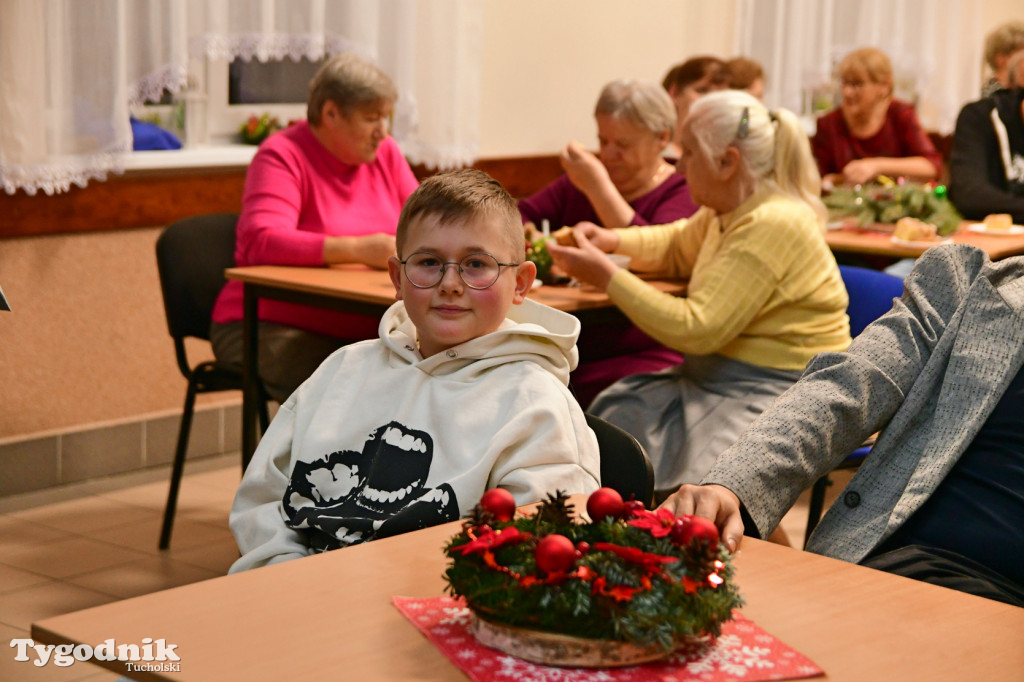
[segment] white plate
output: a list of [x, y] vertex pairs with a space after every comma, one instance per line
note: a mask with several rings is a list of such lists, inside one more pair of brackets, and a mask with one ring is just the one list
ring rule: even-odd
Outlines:
[[616, 266], [622, 269], [628, 269], [631, 262], [631, 257], [623, 254], [610, 253], [606, 255]]
[[905, 240], [892, 236], [890, 239], [894, 245], [923, 250], [939, 245], [952, 243], [952, 238], [946, 238], [939, 240]]
[[1007, 236], [1024, 234], [1024, 226], [1018, 225], [1012, 225], [1008, 231], [988, 230], [984, 223], [977, 222], [975, 223], [970, 223], [967, 229], [972, 232], [993, 236]]

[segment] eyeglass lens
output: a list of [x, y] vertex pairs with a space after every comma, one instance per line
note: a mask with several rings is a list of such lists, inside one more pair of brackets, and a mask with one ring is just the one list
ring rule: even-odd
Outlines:
[[443, 278], [447, 267], [455, 266], [466, 286], [476, 289], [485, 289], [494, 284], [500, 273], [500, 264], [492, 255], [484, 253], [470, 254], [457, 263], [444, 261], [436, 255], [428, 253], [414, 253], [405, 262], [406, 276], [413, 285], [422, 288], [428, 288], [437, 285]]

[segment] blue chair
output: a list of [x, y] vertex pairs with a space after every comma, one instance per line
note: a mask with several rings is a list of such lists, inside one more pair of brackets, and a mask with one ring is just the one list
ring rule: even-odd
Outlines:
[[[901, 297], [903, 292], [903, 282], [900, 278], [881, 272], [854, 266], [838, 266], [849, 297], [847, 313], [850, 319], [851, 336], [857, 337], [867, 326], [890, 310], [893, 304], [893, 299]], [[833, 483], [827, 474], [817, 480], [812, 487], [808, 512], [808, 521], [804, 541], [805, 545], [824, 512], [824, 500], [827, 487]], [[855, 450], [835, 468], [848, 470], [858, 468], [872, 447], [869, 443]]]
[[894, 299], [903, 296], [903, 280], [897, 277], [883, 272], [852, 266], [840, 265], [839, 270], [849, 297], [847, 313], [850, 319], [851, 336], [856, 337], [862, 332], [864, 328], [890, 310]]

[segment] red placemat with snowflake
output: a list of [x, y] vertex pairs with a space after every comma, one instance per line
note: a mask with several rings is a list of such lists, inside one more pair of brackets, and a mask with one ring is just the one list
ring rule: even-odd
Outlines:
[[448, 597], [418, 598], [394, 597], [393, 603], [432, 643], [475, 682], [507, 681], [528, 682], [632, 682], [644, 680], [662, 680], [668, 682], [700, 681], [709, 682], [780, 680], [815, 677], [824, 673], [816, 664], [736, 612], [733, 620], [725, 624], [721, 635], [714, 644], [698, 652], [678, 653], [662, 661], [631, 667], [594, 669], [549, 667], [524, 661], [481, 645], [468, 630], [469, 612], [462, 600]]

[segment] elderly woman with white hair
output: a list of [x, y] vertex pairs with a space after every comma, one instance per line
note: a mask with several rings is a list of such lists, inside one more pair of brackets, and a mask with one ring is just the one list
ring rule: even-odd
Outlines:
[[606, 85], [600, 95], [594, 111], [598, 132], [599, 152], [596, 156], [573, 140], [559, 154], [565, 174], [539, 192], [518, 202], [524, 224], [540, 225], [543, 220], [548, 220], [552, 228], [570, 227], [585, 221], [608, 227], [665, 223], [691, 215], [696, 209], [690, 198], [685, 178], [674, 173], [672, 166], [663, 159], [662, 153], [670, 141], [675, 125], [675, 108], [670, 97], [658, 84], [619, 79]]
[[[611, 231], [579, 226], [574, 231], [576, 246], [548, 245], [556, 263], [571, 275], [603, 291], [643, 332], [686, 355], [682, 364], [657, 373], [627, 376], [602, 392], [588, 410], [633, 433], [645, 447], [655, 467], [656, 489], [667, 492], [701, 479], [717, 457], [770, 402], [796, 381], [807, 362], [818, 352], [845, 350], [850, 342], [846, 292], [834, 258], [823, 238], [825, 211], [819, 198], [820, 181], [808, 140], [797, 119], [790, 111], [769, 112], [761, 102], [741, 90], [708, 94], [694, 104], [682, 128], [683, 153], [679, 168], [685, 168], [693, 198], [701, 207], [692, 218], [665, 225]], [[662, 293], [631, 272], [617, 268], [605, 254], [614, 252], [631, 256], [631, 269], [645, 274], [689, 279], [688, 293], [680, 298]]]

